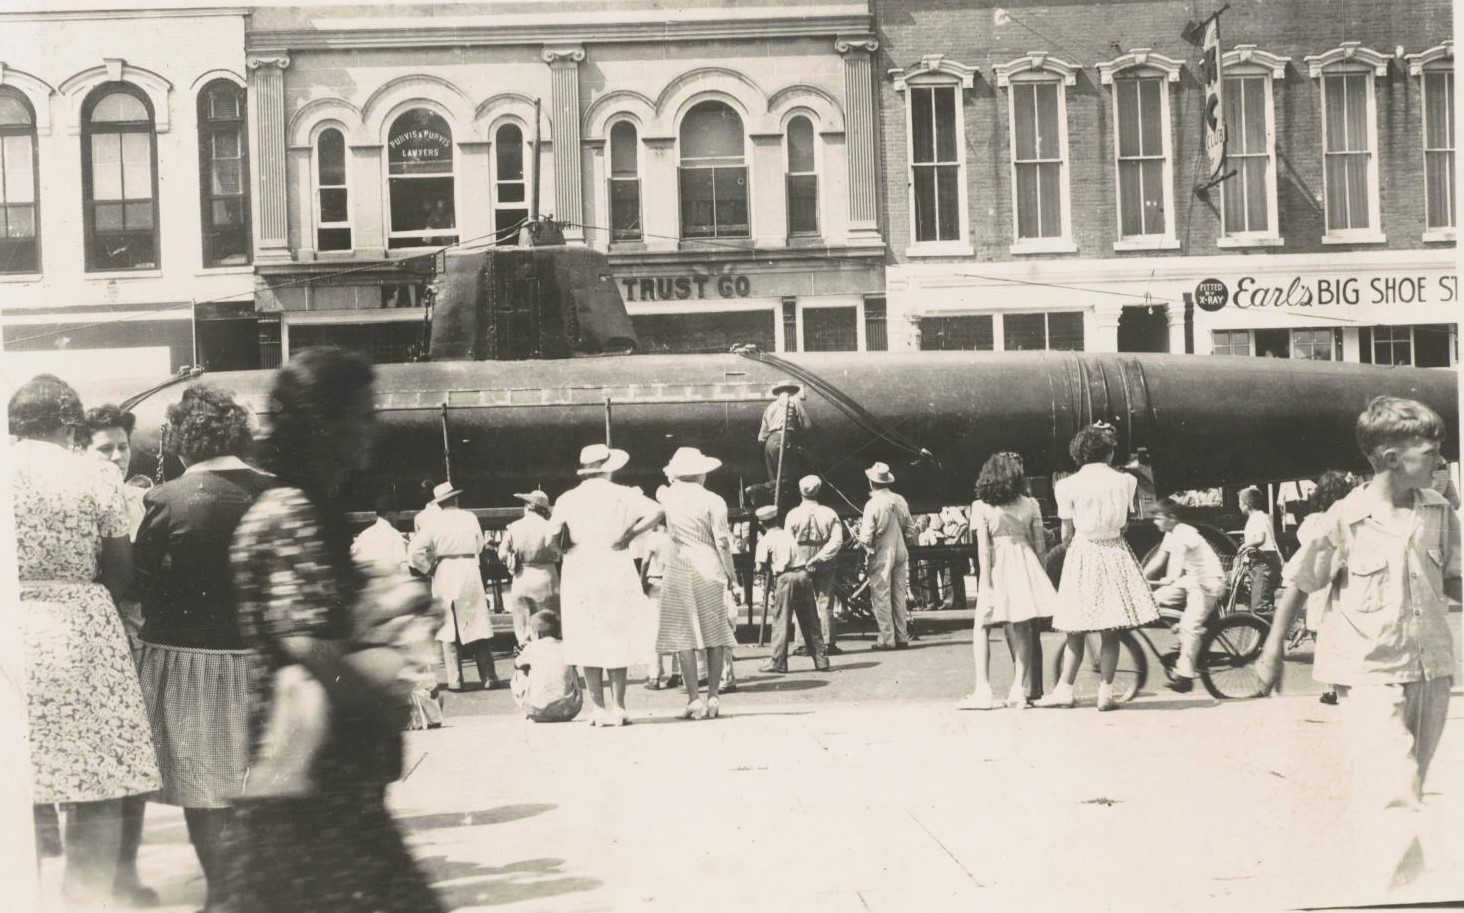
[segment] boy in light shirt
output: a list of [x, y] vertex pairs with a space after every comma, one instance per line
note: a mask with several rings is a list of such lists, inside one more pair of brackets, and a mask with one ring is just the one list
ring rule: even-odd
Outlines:
[[1197, 672], [1195, 662], [1207, 618], [1214, 610], [1223, 591], [1224, 579], [1223, 569], [1218, 555], [1195, 527], [1182, 521], [1183, 510], [1174, 499], [1164, 498], [1152, 504], [1149, 509], [1155, 524], [1165, 535], [1161, 545], [1144, 569], [1148, 578], [1162, 570], [1164, 574], [1154, 595], [1156, 603], [1162, 608], [1184, 608], [1179, 624], [1180, 653], [1170, 689], [1182, 693], [1191, 692]]

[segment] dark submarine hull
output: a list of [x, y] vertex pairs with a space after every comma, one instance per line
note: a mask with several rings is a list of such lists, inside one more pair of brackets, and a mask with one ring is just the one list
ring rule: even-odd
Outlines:
[[[1449, 429], [1446, 454], [1457, 460], [1458, 381], [1456, 371], [1226, 357], [1048, 352], [1012, 353], [918, 353], [791, 353], [786, 360], [821, 377], [874, 416], [879, 426], [930, 451], [924, 459], [875, 435], [813, 389], [805, 402], [813, 427], [802, 440], [814, 469], [857, 504], [863, 502], [864, 469], [877, 459], [889, 463], [916, 511], [967, 502], [980, 465], [995, 450], [1013, 450], [1023, 455], [1030, 477], [1074, 469], [1066, 449], [1073, 434], [1090, 421], [1104, 419], [1119, 428], [1122, 458], [1146, 447], [1159, 491], [1307, 478], [1331, 468], [1366, 469], [1351, 434], [1355, 417], [1373, 395], [1389, 394], [1421, 399], [1442, 414]], [[398, 509], [418, 508], [417, 482], [444, 478], [443, 407], [446, 403], [452, 478], [471, 508], [513, 506], [512, 493], [541, 487], [554, 498], [575, 484], [578, 449], [607, 437], [632, 455], [618, 479], [652, 492], [666, 480], [661, 469], [678, 446], [696, 446], [724, 461], [708, 484], [735, 505], [741, 487], [766, 481], [762, 448], [755, 438], [771, 385], [786, 375], [774, 366], [732, 354], [668, 356], [642, 355], [519, 362], [449, 362], [378, 366], [375, 396], [383, 426], [372, 469], [348, 482], [349, 507], [365, 511], [382, 491], [395, 491]], [[201, 379], [235, 392], [268, 424], [267, 391], [272, 371], [208, 374]], [[181, 389], [174, 386], [139, 404], [138, 448], [156, 452], [156, 428]], [[155, 378], [82, 393], [87, 405], [119, 400], [157, 382]]]

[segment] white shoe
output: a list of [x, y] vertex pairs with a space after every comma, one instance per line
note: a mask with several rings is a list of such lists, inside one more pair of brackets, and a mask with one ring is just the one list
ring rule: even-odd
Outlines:
[[1059, 685], [1050, 693], [1034, 702], [1034, 706], [1042, 708], [1071, 708], [1075, 706], [1075, 698], [1072, 687], [1068, 685]]
[[1025, 688], [1019, 684], [1014, 686], [1009, 693], [1006, 703], [1006, 707], [1013, 709], [1026, 709], [1030, 703], [1027, 698]]
[[701, 720], [706, 717], [707, 707], [705, 703], [699, 698], [690, 702], [682, 712], [678, 718], [692, 720]]
[[1119, 705], [1118, 701], [1112, 696], [1112, 689], [1110, 685], [1100, 684], [1098, 688], [1097, 697], [1097, 710], [1102, 711], [1109, 711], [1117, 709]]
[[956, 709], [967, 710], [992, 710], [999, 706], [995, 700], [989, 688], [973, 691], [959, 702]]

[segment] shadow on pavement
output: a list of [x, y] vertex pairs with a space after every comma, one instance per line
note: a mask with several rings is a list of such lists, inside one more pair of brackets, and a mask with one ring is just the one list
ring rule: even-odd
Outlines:
[[598, 888], [602, 882], [595, 878], [565, 876], [561, 870], [565, 860], [549, 858], [530, 859], [495, 867], [450, 860], [442, 856], [431, 856], [418, 860], [447, 910], [454, 910], [464, 907], [494, 906], [563, 895]]
[[[1158, 700], [1131, 701], [1121, 705], [1122, 711], [1141, 710], [1182, 710], [1205, 709], [1217, 707], [1221, 702], [1214, 699], [1197, 700], [1193, 699], [1164, 699]], [[1138, 697], [1143, 698], [1147, 693], [1141, 692]]]
[[408, 831], [437, 830], [441, 829], [490, 825], [525, 819], [556, 809], [557, 805], [540, 803], [502, 806], [490, 809], [468, 812], [459, 812], [406, 816], [396, 819], [399, 826]]
[[810, 690], [829, 686], [829, 681], [821, 679], [762, 679], [749, 683], [740, 681], [738, 687], [739, 693], [771, 693]]

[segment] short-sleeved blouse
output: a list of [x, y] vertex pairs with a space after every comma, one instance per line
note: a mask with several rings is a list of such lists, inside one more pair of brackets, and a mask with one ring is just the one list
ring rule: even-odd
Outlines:
[[970, 508], [971, 527], [973, 531], [979, 524], [984, 526], [991, 537], [1011, 537], [1025, 542], [1036, 550], [1042, 544], [1034, 540], [1035, 530], [1041, 530], [1041, 509], [1034, 498], [1019, 495], [1013, 503], [998, 506], [979, 501], [973, 502]]
[[35, 440], [21, 440], [11, 447], [15, 470], [14, 499], [18, 575], [21, 580], [90, 583], [96, 579], [98, 550], [101, 538], [122, 538], [129, 535], [130, 521], [120, 474], [114, 464], [72, 453], [57, 445]]
[[1128, 518], [1129, 509], [1137, 487], [1137, 479], [1102, 463], [1088, 463], [1073, 474], [1057, 482], [1054, 486], [1059, 518], [1072, 521], [1075, 534], [1086, 539], [1109, 539], [1119, 537]]

